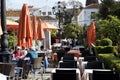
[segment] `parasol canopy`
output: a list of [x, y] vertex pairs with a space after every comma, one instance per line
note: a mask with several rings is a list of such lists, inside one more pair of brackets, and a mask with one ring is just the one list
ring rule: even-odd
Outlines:
[[88, 46], [94, 44], [96, 40], [96, 34], [95, 23], [93, 21], [87, 31], [87, 44]]
[[36, 20], [36, 16], [33, 15], [32, 21], [32, 25], [33, 35], [33, 40], [37, 40], [38, 39], [37, 30]]
[[32, 36], [33, 38], [32, 29], [30, 17], [29, 9], [27, 5], [25, 3], [22, 8], [22, 12], [21, 10], [19, 25], [18, 32], [17, 38], [18, 36], [18, 41], [17, 45], [21, 47], [30, 48], [32, 45]]
[[45, 38], [44, 27], [45, 27], [42, 21], [41, 20], [40, 18], [38, 21], [38, 22], [37, 35], [38, 33], [38, 40], [43, 40]]

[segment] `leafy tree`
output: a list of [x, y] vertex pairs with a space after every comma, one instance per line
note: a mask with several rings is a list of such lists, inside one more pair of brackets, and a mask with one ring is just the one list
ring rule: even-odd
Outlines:
[[14, 32], [10, 32], [8, 36], [8, 40], [9, 48], [14, 48], [16, 43], [15, 43], [17, 39], [16, 32], [17, 31], [12, 31]]
[[113, 41], [113, 45], [114, 45], [118, 42], [120, 41], [120, 19], [116, 18], [118, 17], [112, 16], [109, 15], [109, 19], [107, 20], [101, 20], [98, 22], [97, 33], [97, 39], [109, 38]]
[[56, 37], [56, 33], [57, 35], [56, 30], [52, 30], [50, 31], [51, 33], [51, 37]]
[[112, 11], [111, 9], [111, 15], [114, 15], [118, 17], [119, 19], [120, 17], [120, 2], [115, 2], [115, 4], [111, 7]]
[[101, 0], [101, 3], [99, 9], [99, 14], [102, 19], [106, 19], [110, 13], [111, 9], [112, 5], [113, 7], [114, 1], [115, 0]]
[[118, 16], [120, 19], [120, 2], [113, 0], [101, 0], [101, 3], [99, 7], [99, 17], [103, 19], [107, 19], [108, 17], [108, 15]]
[[69, 23], [71, 24], [64, 25], [62, 30], [63, 30], [62, 36], [64, 37], [62, 38], [66, 38], [69, 39], [67, 38], [76, 39], [80, 39], [81, 37], [82, 32], [82, 28], [77, 24]]

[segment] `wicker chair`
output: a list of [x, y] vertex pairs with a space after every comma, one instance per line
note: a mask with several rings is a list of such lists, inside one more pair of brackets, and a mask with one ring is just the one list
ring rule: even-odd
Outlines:
[[0, 73], [1, 73], [7, 76], [7, 80], [12, 80], [10, 79], [14, 80], [16, 78], [15, 75], [15, 66], [17, 66], [13, 63], [0, 63]]
[[[35, 78], [36, 70], [39, 69], [39, 70], [43, 68], [42, 67], [43, 57], [39, 57], [37, 58], [33, 58], [32, 71], [33, 69], [34, 76]], [[42, 78], [43, 80], [43, 73], [44, 72], [40, 71]]]

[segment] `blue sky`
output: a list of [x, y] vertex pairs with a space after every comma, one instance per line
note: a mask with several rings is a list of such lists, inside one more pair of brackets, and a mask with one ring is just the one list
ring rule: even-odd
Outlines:
[[[37, 7], [41, 7], [45, 5], [52, 6], [56, 5], [55, 4], [55, 2], [62, 1], [69, 1], [67, 0], [6, 0], [6, 7], [9, 9], [22, 9], [22, 5], [25, 3], [28, 5], [32, 5]], [[83, 5], [84, 7], [85, 3], [86, 0], [79, 0]]]

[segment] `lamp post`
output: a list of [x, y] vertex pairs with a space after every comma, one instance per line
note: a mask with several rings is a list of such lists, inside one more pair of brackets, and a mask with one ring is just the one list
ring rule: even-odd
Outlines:
[[65, 8], [67, 8], [63, 5], [62, 4], [60, 1], [58, 1], [57, 6], [52, 7], [53, 13], [55, 15], [58, 17], [58, 28], [59, 26], [58, 35], [59, 39], [61, 36], [61, 24], [63, 21], [63, 17], [65, 12]]
[[6, 22], [6, 0], [1, 0], [1, 25], [3, 33], [3, 35], [1, 35], [1, 45], [0, 58], [0, 62], [6, 62], [6, 63], [11, 61], [12, 56], [10, 52], [8, 50], [8, 44], [7, 35]]

